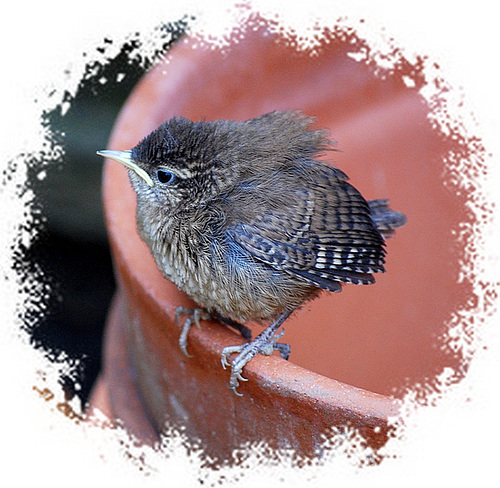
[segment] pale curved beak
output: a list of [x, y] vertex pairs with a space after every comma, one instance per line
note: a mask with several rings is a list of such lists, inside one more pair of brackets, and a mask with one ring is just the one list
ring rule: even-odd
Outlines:
[[115, 161], [122, 164], [133, 171], [147, 183], [150, 187], [154, 187], [154, 183], [149, 174], [137, 165], [132, 159], [130, 150], [125, 151], [105, 150], [101, 150], [96, 153], [101, 156]]

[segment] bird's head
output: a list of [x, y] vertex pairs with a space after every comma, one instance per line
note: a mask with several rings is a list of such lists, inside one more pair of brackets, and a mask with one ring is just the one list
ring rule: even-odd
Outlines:
[[220, 183], [217, 170], [220, 166], [217, 155], [217, 140], [213, 124], [205, 122], [195, 123], [181, 117], [176, 117], [164, 123], [146, 137], [131, 150], [123, 151], [98, 151], [99, 155], [116, 161], [127, 167], [132, 185], [137, 195], [139, 204], [148, 202], [153, 205], [172, 210], [201, 204], [205, 200], [211, 198], [216, 192]]

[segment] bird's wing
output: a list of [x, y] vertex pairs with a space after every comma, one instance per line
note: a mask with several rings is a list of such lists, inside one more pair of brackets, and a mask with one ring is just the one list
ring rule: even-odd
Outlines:
[[255, 258], [273, 267], [284, 271], [315, 286], [332, 291], [340, 291], [340, 282], [359, 284], [369, 284], [375, 282], [372, 273], [384, 271], [384, 242], [373, 221], [368, 204], [358, 191], [348, 183], [342, 173], [327, 170], [317, 173], [313, 191], [303, 187], [289, 192], [289, 204], [286, 209], [265, 207], [249, 220], [235, 223], [227, 229], [228, 235]]

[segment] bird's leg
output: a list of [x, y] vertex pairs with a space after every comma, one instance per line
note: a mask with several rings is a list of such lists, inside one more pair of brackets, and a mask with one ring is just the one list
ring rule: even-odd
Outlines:
[[223, 324], [232, 328], [239, 332], [243, 338], [247, 340], [251, 340], [252, 338], [251, 330], [249, 328], [242, 324], [229, 318], [221, 316], [216, 312], [212, 312], [212, 317], [217, 320]]
[[187, 338], [192, 325], [195, 324], [200, 328], [200, 320], [209, 320], [212, 318], [205, 308], [196, 308], [176, 307], [175, 312], [175, 320], [178, 325], [181, 325], [180, 315], [187, 315], [187, 317], [182, 325], [182, 330], [179, 339], [179, 347], [186, 357], [192, 357], [187, 351]]
[[[187, 350], [187, 338], [193, 323], [200, 327], [200, 320], [207, 320], [214, 319], [227, 326], [231, 327], [239, 332], [246, 340], [251, 340], [251, 332], [249, 328], [231, 319], [223, 317], [215, 312], [209, 313], [205, 308], [196, 308], [176, 307], [175, 312], [175, 320], [178, 325], [182, 326], [182, 330], [179, 339], [179, 345], [181, 350], [187, 357], [191, 357]], [[181, 325], [180, 315], [187, 315], [187, 317], [182, 325]]]
[[[237, 389], [239, 385], [239, 381], [248, 381], [241, 374], [243, 367], [254, 357], [258, 354], [271, 355], [274, 350], [278, 350], [284, 359], [288, 359], [290, 352], [290, 346], [286, 344], [276, 342], [283, 335], [284, 330], [279, 334], [275, 333], [283, 323], [289, 316], [291, 312], [286, 312], [282, 314], [270, 325], [252, 341], [242, 345], [225, 347], [222, 352], [221, 361], [224, 368], [231, 365], [231, 372], [229, 385], [235, 394], [241, 396]], [[228, 357], [234, 353], [238, 353], [238, 356], [229, 364]]]

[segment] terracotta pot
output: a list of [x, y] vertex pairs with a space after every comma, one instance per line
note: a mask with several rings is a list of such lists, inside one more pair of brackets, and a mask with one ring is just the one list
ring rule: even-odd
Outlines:
[[[293, 348], [289, 363], [276, 356], [255, 358], [243, 370], [249, 381], [240, 385], [241, 398], [228, 389], [229, 372], [222, 369], [219, 358], [223, 347], [243, 342], [239, 336], [217, 323], [203, 322], [203, 327], [191, 329], [188, 347], [192, 357], [187, 359], [178, 348], [179, 328], [174, 321], [174, 308], [196, 304], [160, 275], [147, 248], [136, 233], [134, 196], [126, 170], [115, 162], [105, 166], [104, 195], [107, 223], [119, 288], [110, 319], [103, 377], [113, 414], [143, 442], [154, 442], [165, 424], [183, 429], [191, 443], [199, 443], [213, 459], [228, 460], [233, 449], [253, 441], [267, 440], [274, 448], [290, 445], [298, 454], [312, 455], [332, 428], [350, 425], [358, 429], [370, 447], [379, 448], [388, 438], [388, 417], [398, 415], [397, 398], [410, 385], [429, 382], [445, 367], [459, 368], [460, 360], [438, 342], [454, 309], [466, 299], [467, 286], [457, 284], [459, 266], [451, 229], [464, 219], [463, 203], [443, 185], [443, 159], [453, 144], [430, 125], [428, 107], [418, 91], [423, 81], [418, 67], [403, 63], [395, 70], [383, 70], [368, 62], [357, 62], [348, 54], [363, 49], [363, 43], [350, 33], [327, 34], [321, 50], [314, 56], [296, 51], [292, 44], [260, 27], [254, 31], [248, 29], [237, 44], [224, 51], [193, 46], [193, 41], [180, 42], [170, 53], [169, 62], [158, 65], [140, 82], [121, 112], [110, 143], [110, 149], [128, 149], [170, 116], [181, 115], [195, 120], [224, 118], [245, 119], [276, 109], [299, 109], [317, 118], [317, 126], [330, 128], [341, 152], [329, 154], [329, 161], [346, 172], [366, 198], [390, 198], [393, 208], [406, 212], [409, 223], [388, 242], [387, 273], [378, 277], [376, 286], [346, 286], [341, 294], [324, 294], [287, 320], [285, 339]], [[407, 86], [404, 77], [413, 79], [415, 86]]]

